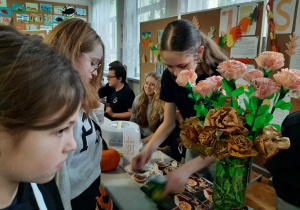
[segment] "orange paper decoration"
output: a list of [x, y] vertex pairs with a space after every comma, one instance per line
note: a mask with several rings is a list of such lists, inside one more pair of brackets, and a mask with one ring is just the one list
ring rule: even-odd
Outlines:
[[241, 28], [241, 33], [244, 33], [247, 29], [248, 25], [251, 25], [251, 21], [249, 17], [245, 17], [241, 19], [238, 26]]

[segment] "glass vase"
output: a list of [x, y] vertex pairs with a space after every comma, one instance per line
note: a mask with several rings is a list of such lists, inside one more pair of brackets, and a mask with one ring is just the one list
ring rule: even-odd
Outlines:
[[248, 169], [249, 159], [225, 158], [227, 159], [217, 160], [216, 163], [216, 170], [214, 178], [213, 193], [213, 209], [243, 209], [245, 202], [246, 191], [248, 174]]

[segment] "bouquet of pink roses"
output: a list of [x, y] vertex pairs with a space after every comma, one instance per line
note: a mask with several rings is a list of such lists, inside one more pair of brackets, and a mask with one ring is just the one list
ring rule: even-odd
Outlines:
[[[284, 59], [282, 53], [272, 52], [263, 52], [255, 59], [258, 65], [263, 70], [253, 69], [246, 73], [246, 65], [238, 61], [230, 60], [220, 63], [217, 70], [222, 76], [211, 76], [195, 85], [197, 76], [194, 70], [184, 70], [180, 72], [176, 80], [177, 84], [188, 89], [190, 92], [189, 97], [195, 100], [194, 108], [197, 112], [197, 116], [185, 120], [181, 127], [181, 131], [180, 135], [182, 142], [185, 147], [199, 152], [202, 157], [209, 156], [213, 156], [217, 158], [221, 164], [217, 165], [217, 173], [214, 182], [214, 202], [216, 206], [235, 208], [235, 202], [242, 209], [245, 198], [245, 174], [247, 171], [248, 158], [260, 154], [266, 159], [273, 157], [280, 149], [288, 149], [290, 145], [289, 139], [281, 136], [280, 125], [270, 124], [273, 119], [273, 114], [276, 109], [287, 110], [291, 109], [291, 103], [283, 100], [285, 95], [300, 88], [300, 71], [295, 69], [283, 69], [272, 76], [274, 79], [268, 78], [272, 71], [278, 70], [284, 66]], [[235, 81], [243, 77], [249, 84], [247, 91], [243, 87], [235, 88]], [[247, 97], [243, 99], [246, 109], [239, 108], [238, 97], [243, 94]], [[263, 102], [266, 100], [273, 100], [273, 106]], [[244, 195], [236, 195], [243, 190]], [[225, 165], [235, 168], [229, 170]], [[235, 169], [242, 166], [246, 169]], [[235, 190], [229, 193], [231, 188]], [[230, 102], [225, 104], [225, 100]]]

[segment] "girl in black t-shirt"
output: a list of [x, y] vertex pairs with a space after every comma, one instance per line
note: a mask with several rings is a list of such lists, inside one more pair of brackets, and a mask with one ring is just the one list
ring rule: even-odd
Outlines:
[[[185, 20], [176, 20], [169, 23], [165, 29], [161, 41], [161, 56], [167, 68], [163, 73], [162, 82], [161, 98], [165, 103], [164, 121], [156, 131], [151, 140], [144, 149], [133, 161], [132, 165], [134, 170], [140, 170], [150, 159], [152, 154], [157, 148], [168, 136], [175, 127], [175, 115], [177, 106], [184, 120], [185, 119], [197, 115], [193, 108], [194, 104], [192, 100], [188, 98], [188, 91], [184, 88], [177, 85], [175, 80], [180, 71], [187, 69], [194, 69], [198, 76], [198, 81], [215, 74], [215, 67], [221, 62], [228, 59], [219, 49], [219, 47], [210, 39], [205, 36], [196, 28], [192, 22]], [[188, 177], [193, 173], [205, 168], [216, 161], [214, 157], [207, 157], [203, 159], [196, 153], [197, 157], [186, 163], [181, 167], [168, 175], [165, 193], [176, 192], [183, 190]], [[187, 151], [187, 155], [191, 152], [192, 151]]]

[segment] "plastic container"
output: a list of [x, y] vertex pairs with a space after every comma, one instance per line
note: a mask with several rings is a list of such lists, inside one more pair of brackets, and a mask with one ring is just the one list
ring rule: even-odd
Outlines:
[[105, 106], [104, 104], [99, 102], [100, 103], [100, 107], [98, 109], [94, 109], [94, 111], [100, 124], [102, 124], [104, 121], [104, 106]]

